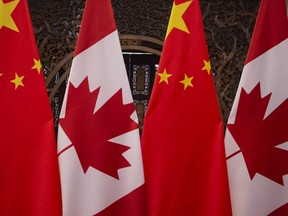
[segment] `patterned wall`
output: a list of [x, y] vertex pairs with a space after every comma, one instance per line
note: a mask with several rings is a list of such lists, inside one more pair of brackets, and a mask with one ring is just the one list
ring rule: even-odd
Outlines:
[[[239, 81], [246, 56], [260, 0], [200, 0], [206, 35], [212, 68], [214, 72], [215, 84], [219, 98], [224, 120], [226, 122], [232, 105]], [[56, 68], [60, 61], [73, 52], [78, 34], [85, 1], [79, 0], [28, 0], [35, 32], [43, 67], [44, 67], [46, 77], [54, 70], [58, 71], [55, 75], [48, 89], [57, 82], [61, 74], [70, 70], [71, 59], [65, 64], [61, 65], [61, 68]], [[172, 0], [112, 0], [117, 26], [120, 34], [131, 34], [155, 37], [155, 38], [163, 40], [165, 35], [167, 25], [172, 4]], [[51, 103], [54, 108], [54, 114], [57, 116], [61, 105], [60, 99], [66, 86], [62, 86], [57, 97], [54, 98]]]

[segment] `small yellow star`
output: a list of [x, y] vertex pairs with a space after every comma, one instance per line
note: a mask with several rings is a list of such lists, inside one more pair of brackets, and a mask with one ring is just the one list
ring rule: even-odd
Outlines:
[[11, 15], [20, 1], [21, 0], [15, 0], [7, 3], [3, 3], [3, 0], [0, 0], [0, 29], [4, 26], [14, 31], [19, 32], [18, 28], [15, 23]]
[[4, 74], [0, 73], [0, 77]]
[[189, 6], [193, 1], [194, 0], [190, 0], [181, 4], [176, 5], [174, 1], [173, 5], [169, 22], [167, 30], [166, 37], [165, 37], [166, 39], [174, 27], [175, 28], [176, 28], [190, 34], [190, 33], [182, 17], [185, 12]]
[[210, 61], [206, 62], [208, 61], [203, 60], [204, 64], [204, 67], [200, 70], [206, 70], [208, 73], [209, 76], [211, 71], [211, 66]]
[[168, 84], [168, 78], [172, 76], [172, 74], [167, 74], [167, 72], [165, 68], [163, 72], [164, 73], [159, 73], [158, 71], [157, 75], [161, 77], [160, 78], [159, 83], [164, 82]]
[[193, 77], [188, 77], [185, 73], [184, 80], [180, 81], [180, 83], [184, 84], [184, 89], [185, 91], [188, 86], [193, 87], [192, 80], [194, 77], [192, 76]]
[[11, 82], [15, 84], [15, 90], [20, 86], [24, 87], [24, 85], [22, 81], [24, 77], [24, 76], [19, 77], [17, 73], [15, 73], [15, 79], [10, 81]]
[[34, 66], [30, 69], [37, 69], [38, 73], [39, 74], [40, 74], [42, 66], [41, 67], [41, 63], [40, 60], [37, 60], [33, 58], [34, 64]]

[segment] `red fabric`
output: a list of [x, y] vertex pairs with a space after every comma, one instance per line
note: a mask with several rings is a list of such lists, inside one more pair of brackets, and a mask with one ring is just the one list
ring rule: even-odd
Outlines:
[[[186, 24], [190, 34], [175, 28], [171, 32], [166, 38], [163, 49], [158, 72], [162, 72], [165, 68], [168, 74], [172, 74], [167, 85], [164, 81], [159, 84], [159, 75], [156, 79], [146, 115], [142, 136], [143, 160], [149, 212], [149, 216], [202, 215], [222, 215], [231, 215], [231, 210], [226, 166], [225, 161], [222, 121], [215, 91], [212, 74], [205, 70], [201, 70], [204, 66], [203, 60], [209, 61], [199, 4], [199, 1], [194, 0], [182, 16]], [[184, 73], [189, 77], [194, 77], [192, 81], [193, 87], [188, 86], [185, 91], [181, 82], [184, 78]], [[186, 2], [178, 0], [176, 5]]]
[[268, 215], [269, 216], [286, 216], [288, 211], [288, 203], [285, 204]]
[[[111, 2], [108, 0], [90, 0], [86, 1], [85, 12], [81, 23], [81, 27], [78, 41], [76, 47], [75, 56], [99, 41], [109, 34], [116, 30], [116, 25], [113, 12], [111, 9]], [[105, 21], [105, 25], [101, 24]], [[86, 39], [82, 39], [83, 36]]]
[[[256, 22], [247, 57], [245, 65], [246, 64], [259, 56], [281, 42], [287, 38], [288, 34], [288, 25], [286, 8], [287, 8], [285, 0], [262, 0]], [[279, 17], [276, 21], [275, 17]], [[264, 28], [261, 26], [265, 26]]]
[[287, 52], [288, 25], [286, 0], [262, 0], [259, 10], [249, 50], [236, 96], [227, 125], [227, 160], [233, 211], [233, 215], [271, 215], [287, 215], [287, 188], [285, 177], [288, 173], [288, 155], [287, 150], [278, 146], [288, 141], [287, 126], [288, 117], [287, 82], [287, 64], [286, 60]]
[[[18, 28], [19, 32], [13, 30], [4, 25], [0, 30], [0, 96], [1, 100], [0, 113], [0, 168], [1, 172], [0, 177], [0, 215], [7, 215], [54, 216], [61, 215], [61, 201], [59, 173], [56, 152], [56, 146], [52, 114], [49, 103], [42, 72], [39, 74], [37, 69], [31, 69], [34, 65], [33, 58], [39, 61], [39, 55], [37, 50], [27, 4], [25, 0], [20, 0], [11, 15], [12, 18]], [[22, 79], [23, 86], [19, 86], [15, 90], [15, 84], [11, 82], [15, 77], [16, 72]], [[3, 17], [3, 10], [8, 10], [4, 7], [0, 7], [0, 13]]]
[[112, 204], [108, 207], [102, 211], [94, 215], [97, 216], [110, 216], [115, 215], [136, 216], [143, 216], [147, 215], [147, 210], [145, 206], [144, 204], [143, 206], [143, 199], [142, 199], [144, 192], [145, 194], [144, 188], [144, 184], [133, 191], [117, 201]]
[[[143, 185], [144, 181], [138, 125], [130, 115], [136, 114], [123, 59], [112, 8], [110, 0], [87, 0], [84, 11], [75, 57], [73, 61], [69, 78], [69, 83], [60, 116], [60, 129], [58, 135], [58, 147], [66, 146], [60, 150], [59, 157], [63, 199], [63, 215], [107, 215], [144, 216], [146, 207]], [[69, 137], [69, 145], [65, 141], [65, 136]], [[95, 106], [103, 102], [96, 111]], [[81, 168], [76, 165], [79, 161]], [[72, 153], [75, 149], [76, 154]]]

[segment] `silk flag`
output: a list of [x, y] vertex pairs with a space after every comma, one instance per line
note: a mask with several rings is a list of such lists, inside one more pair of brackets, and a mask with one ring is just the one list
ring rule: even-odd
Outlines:
[[145, 215], [145, 203], [143, 186], [144, 182], [143, 168], [139, 133], [136, 114], [126, 72], [111, 4], [110, 0], [87, 0], [75, 53], [60, 118], [58, 147], [63, 201], [63, 214], [79, 216], [94, 215], [100, 216], [105, 215], [123, 215], [128, 216]]
[[0, 215], [48, 216], [55, 215], [61, 215], [61, 196], [59, 170], [58, 165], [56, 147], [56, 142], [54, 128], [54, 123], [46, 89], [38, 52], [36, 45], [27, 3], [26, 0], [22, 0], [4, 1], [0, 0], [0, 96], [1, 100], [0, 115]]
[[203, 215], [231, 215], [231, 211], [228, 184], [228, 179], [225, 161], [223, 130], [222, 120], [216, 95], [207, 47], [204, 32], [200, 8], [198, 0], [188, 1], [176, 0], [173, 4], [159, 67], [145, 119], [142, 136], [142, 141], [145, 181], [147, 192], [148, 207], [150, 216]]
[[288, 139], [288, 88], [287, 84], [288, 76], [287, 58], [288, 50], [288, 30], [287, 9], [285, 0], [262, 0], [259, 10], [250, 46], [236, 96], [228, 122], [225, 140], [226, 146], [227, 163], [228, 169], [232, 203], [233, 215], [287, 215], [288, 209], [288, 147], [287, 143]]

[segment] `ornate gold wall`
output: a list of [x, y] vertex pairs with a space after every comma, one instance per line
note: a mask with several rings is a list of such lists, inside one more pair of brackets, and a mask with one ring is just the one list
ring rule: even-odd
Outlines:
[[[200, 0], [211, 63], [214, 72], [215, 84], [219, 98], [224, 120], [226, 122], [232, 105], [239, 81], [246, 56], [258, 9], [260, 0], [216, 0], [212, 1], [204, 0]], [[81, 0], [28, 0], [42, 63], [47, 78], [52, 71], [56, 72], [47, 89], [50, 90], [60, 78], [61, 74], [69, 72], [71, 61], [71, 57], [75, 46], [85, 2]], [[157, 0], [112, 0], [118, 30], [121, 35], [129, 34], [147, 36], [163, 40], [165, 35], [167, 25], [172, 4], [172, 0], [161, 1]], [[55, 115], [59, 114], [61, 103], [61, 94], [62, 96], [66, 85], [61, 85], [60, 90], [57, 97], [53, 98], [52, 103]], [[62, 64], [59, 64], [65, 57], [66, 61]]]

